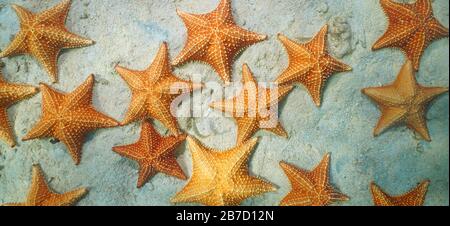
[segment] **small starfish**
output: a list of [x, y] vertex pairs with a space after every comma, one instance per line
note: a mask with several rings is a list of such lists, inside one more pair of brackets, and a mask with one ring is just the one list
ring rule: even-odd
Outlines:
[[178, 15], [182, 18], [187, 28], [188, 33], [187, 42], [184, 48], [174, 61], [172, 65], [177, 66], [192, 61], [202, 61], [212, 66], [224, 82], [228, 84], [231, 80], [232, 75], [231, 70], [234, 59], [239, 52], [252, 45], [267, 39], [267, 35], [260, 35], [243, 29], [236, 25], [233, 19], [230, 0], [221, 0], [217, 9], [210, 13], [198, 15], [190, 14], [177, 10]]
[[139, 174], [139, 178], [136, 186], [139, 188], [143, 187], [150, 177], [151, 177], [159, 171], [183, 180], [187, 179], [184, 173], [176, 160], [174, 152], [177, 147], [185, 140], [186, 135], [163, 137], [159, 134], [149, 122], [145, 121], [142, 126], [141, 135], [139, 140], [137, 143], [125, 146], [113, 147], [113, 151], [127, 158], [137, 161], [140, 167]]
[[118, 125], [117, 121], [95, 110], [92, 105], [92, 93], [94, 82], [94, 76], [90, 75], [88, 79], [74, 91], [69, 94], [64, 94], [54, 90], [45, 84], [41, 84], [40, 89], [43, 95], [42, 112], [42, 116], [40, 120], [26, 136], [23, 141], [39, 138], [43, 138], [54, 137], [63, 142], [68, 148], [68, 150], [76, 165], [80, 164], [82, 144], [84, 139], [84, 135], [90, 131], [99, 128], [103, 128], [114, 127]]
[[317, 166], [311, 171], [307, 171], [296, 167], [285, 162], [281, 162], [280, 165], [290, 181], [292, 188], [291, 192], [281, 201], [280, 206], [326, 206], [339, 201], [347, 201], [350, 199], [345, 195], [336, 191], [329, 183], [329, 172], [330, 154], [327, 154], [318, 166]]
[[389, 25], [385, 33], [374, 45], [372, 49], [376, 50], [384, 48], [397, 48], [403, 51], [405, 54], [413, 63], [415, 70], [418, 70], [420, 66], [420, 60], [425, 50], [433, 41], [444, 38], [449, 36], [449, 32], [447, 28], [443, 27], [437, 19], [433, 16], [433, 12], [431, 0], [417, 0], [414, 4], [398, 3], [391, 0], [380, 0], [381, 5], [389, 21]]
[[399, 196], [391, 196], [386, 193], [377, 185], [375, 183], [371, 183], [370, 187], [373, 198], [373, 201], [376, 206], [421, 206], [423, 205], [430, 181], [426, 180], [421, 183], [415, 188], [403, 195]]
[[271, 89], [259, 86], [254, 78], [252, 73], [247, 64], [243, 64], [243, 75], [242, 77], [243, 89], [239, 95], [231, 99], [212, 103], [209, 107], [231, 114], [235, 119], [238, 126], [237, 143], [240, 144], [244, 142], [254, 135], [258, 130], [263, 129], [271, 132], [279, 136], [287, 138], [288, 134], [276, 117], [278, 113], [273, 110], [275, 105], [276, 105], [292, 90], [293, 86], [282, 86], [278, 88]]
[[[194, 84], [190, 82], [182, 80], [173, 75], [171, 67], [169, 63], [168, 48], [165, 41], [161, 46], [157, 55], [152, 64], [144, 71], [131, 70], [120, 66], [116, 66], [116, 70], [129, 86], [132, 92], [132, 100], [128, 111], [123, 122], [120, 124], [125, 125], [141, 119], [154, 118], [162, 122], [176, 137], [181, 133], [176, 118], [172, 113], [173, 101], [181, 94], [185, 94], [202, 87], [202, 84]], [[183, 89], [180, 94], [179, 88]]]
[[71, 4], [71, 0], [65, 0], [54, 7], [39, 14], [35, 14], [20, 6], [16, 5], [11, 6], [16, 12], [20, 20], [20, 30], [10, 45], [4, 51], [0, 53], [0, 58], [17, 55], [28, 54], [34, 57], [40, 62], [51, 77], [53, 82], [57, 82], [58, 78], [57, 60], [60, 52], [62, 49], [83, 47], [94, 44], [94, 41], [81, 37], [68, 31], [64, 24]]
[[273, 185], [257, 177], [249, 175], [247, 164], [250, 156], [257, 142], [257, 138], [252, 139], [241, 145], [226, 151], [220, 151], [202, 146], [195, 138], [189, 137], [187, 139], [190, 152], [191, 152], [193, 161], [193, 173], [191, 178], [187, 185], [171, 200], [175, 203], [183, 203], [187, 202], [196, 203], [213, 206], [223, 206], [238, 205], [244, 200], [250, 197], [276, 190]]
[[81, 188], [62, 194], [58, 194], [54, 192], [49, 188], [44, 175], [39, 165], [33, 165], [32, 170], [32, 177], [31, 186], [28, 194], [27, 199], [24, 203], [10, 203], [2, 205], [4, 206], [68, 206], [75, 205], [81, 198], [87, 194], [88, 190], [85, 188]]
[[4, 140], [9, 146], [14, 147], [16, 144], [12, 130], [9, 121], [7, 112], [7, 108], [22, 100], [26, 99], [34, 95], [38, 92], [38, 88], [32, 86], [15, 84], [7, 83], [3, 78], [1, 71], [0, 72], [0, 140]]
[[304, 44], [293, 41], [281, 34], [277, 36], [286, 49], [289, 57], [289, 66], [278, 78], [275, 82], [281, 85], [299, 83], [305, 86], [312, 98], [314, 102], [317, 106], [321, 106], [322, 100], [322, 92], [325, 86], [327, 79], [337, 72], [341, 72], [352, 71], [351, 67], [340, 62], [335, 59], [328, 54], [326, 44], [328, 27], [326, 24], [315, 37], [310, 41]]
[[448, 88], [438, 87], [424, 87], [417, 83], [414, 73], [412, 62], [408, 60], [402, 68], [395, 82], [392, 84], [380, 87], [362, 89], [362, 92], [378, 104], [381, 111], [382, 115], [374, 131], [374, 135], [377, 136], [390, 127], [396, 124], [403, 122], [411, 129], [419, 133], [424, 140], [431, 141], [425, 118], [427, 105], [438, 96], [448, 91]]

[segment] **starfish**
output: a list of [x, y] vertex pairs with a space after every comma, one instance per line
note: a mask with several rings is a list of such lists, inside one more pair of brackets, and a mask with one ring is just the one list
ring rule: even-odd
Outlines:
[[189, 182], [171, 201], [175, 203], [187, 202], [194, 203], [198, 203], [210, 206], [223, 206], [238, 205], [244, 200], [250, 197], [276, 190], [273, 185], [257, 177], [250, 176], [247, 167], [249, 158], [257, 142], [257, 138], [252, 139], [241, 145], [226, 151], [219, 151], [203, 146], [195, 138], [189, 137], [187, 139], [189, 149], [192, 155], [193, 163], [193, 173]]
[[388, 18], [389, 22], [387, 30], [384, 34], [374, 45], [372, 49], [376, 50], [389, 47], [392, 48], [397, 48], [403, 51], [407, 58], [413, 62], [415, 70], [418, 70], [420, 66], [420, 59], [425, 49], [434, 41], [443, 38], [448, 37], [449, 33], [448, 29], [444, 27], [439, 22], [433, 15], [433, 12], [431, 0], [417, 0], [414, 4], [398, 3], [391, 0], [380, 0], [381, 5]]
[[431, 141], [425, 118], [427, 105], [438, 96], [448, 91], [448, 88], [438, 87], [424, 87], [417, 83], [413, 69], [412, 62], [408, 60], [402, 68], [395, 82], [389, 85], [379, 87], [362, 89], [362, 92], [378, 104], [381, 111], [382, 115], [374, 131], [374, 135], [377, 136], [390, 127], [403, 122], [411, 129], [419, 133], [422, 138], [428, 141]]
[[57, 82], [58, 69], [57, 68], [57, 61], [59, 54], [62, 49], [73, 48], [77, 48], [92, 45], [93, 41], [79, 36], [68, 31], [64, 24], [71, 4], [71, 0], [64, 0], [59, 4], [50, 9], [38, 14], [35, 14], [20, 6], [14, 4], [12, 7], [16, 12], [20, 20], [20, 31], [6, 49], [0, 53], [0, 58], [17, 55], [28, 54], [36, 58], [51, 77], [53, 82]]
[[280, 165], [290, 181], [292, 188], [290, 192], [280, 203], [281, 206], [327, 206], [339, 201], [347, 201], [350, 199], [345, 195], [336, 191], [329, 183], [329, 172], [330, 154], [327, 154], [321, 162], [311, 171], [307, 171], [296, 167], [285, 162], [280, 162]]
[[26, 201], [22, 203], [10, 203], [2, 205], [4, 206], [68, 206], [75, 205], [81, 198], [87, 194], [88, 190], [85, 188], [81, 188], [62, 194], [54, 193], [51, 188], [49, 188], [44, 175], [39, 165], [33, 165], [32, 170], [32, 177], [31, 186]]
[[298, 43], [281, 34], [277, 36], [286, 49], [289, 57], [289, 67], [277, 78], [276, 83], [281, 85], [299, 83], [305, 86], [317, 106], [321, 106], [322, 100], [322, 91], [328, 78], [330, 78], [335, 72], [341, 72], [352, 71], [351, 67], [340, 62], [335, 59], [328, 54], [326, 44], [328, 27], [326, 24], [312, 40], [306, 43]]
[[139, 140], [137, 143], [125, 146], [112, 147], [114, 152], [138, 162], [140, 167], [139, 174], [139, 178], [136, 186], [139, 188], [143, 187], [150, 177], [151, 177], [159, 171], [183, 180], [187, 179], [184, 173], [176, 160], [174, 152], [177, 147], [186, 139], [186, 135], [163, 137], [159, 134], [149, 122], [145, 121], [142, 126], [141, 135]]
[[422, 206], [425, 200], [426, 192], [427, 192], [430, 181], [426, 180], [421, 183], [415, 188], [403, 195], [399, 196], [391, 196], [384, 192], [379, 186], [374, 183], [371, 183], [371, 192], [373, 197], [373, 201], [376, 206]]
[[[128, 111], [123, 122], [120, 124], [125, 125], [141, 119], [154, 118], [160, 121], [176, 136], [180, 135], [180, 130], [175, 117], [172, 113], [173, 101], [181, 94], [185, 94], [194, 90], [201, 88], [202, 84], [194, 84], [190, 82], [182, 80], [173, 75], [171, 66], [169, 63], [168, 48], [165, 41], [161, 46], [157, 55], [153, 62], [148, 68], [143, 71], [138, 71], [125, 68], [120, 66], [116, 66], [116, 70], [129, 86], [132, 92], [132, 100]], [[180, 89], [182, 90], [180, 94]]]
[[217, 9], [210, 13], [198, 15], [190, 14], [177, 10], [177, 14], [182, 18], [187, 28], [188, 35], [186, 45], [179, 55], [173, 60], [173, 65], [176, 66], [192, 61], [202, 61], [212, 66], [224, 82], [228, 84], [231, 80], [231, 70], [234, 58], [242, 51], [249, 46], [267, 39], [267, 36], [248, 31], [236, 25], [233, 19], [230, 0], [221, 0]]
[[34, 95], [38, 92], [37, 88], [32, 86], [15, 84], [7, 83], [3, 78], [1, 71], [0, 72], [0, 139], [5, 141], [9, 146], [14, 147], [16, 144], [12, 130], [11, 125], [10, 127], [7, 112], [7, 108], [20, 101], [28, 98]]
[[23, 139], [25, 141], [38, 138], [44, 138], [53, 137], [63, 142], [68, 148], [70, 154], [76, 165], [80, 164], [82, 144], [84, 139], [84, 135], [90, 131], [99, 128], [103, 128], [114, 127], [118, 125], [117, 121], [95, 110], [92, 105], [92, 93], [94, 82], [94, 76], [90, 75], [86, 81], [70, 94], [61, 93], [44, 84], [40, 85], [43, 100], [42, 107], [42, 116], [40, 120]]
[[277, 121], [277, 116], [278, 112], [274, 110], [280, 101], [292, 90], [293, 86], [283, 86], [271, 89], [260, 86], [254, 78], [252, 73], [247, 64], [243, 64], [243, 75], [242, 77], [243, 89], [239, 95], [230, 99], [212, 103], [209, 107], [231, 114], [235, 119], [238, 126], [237, 143], [240, 144], [252, 137], [258, 130], [263, 129], [271, 132], [279, 136], [287, 138], [288, 134], [287, 133], [279, 121]]

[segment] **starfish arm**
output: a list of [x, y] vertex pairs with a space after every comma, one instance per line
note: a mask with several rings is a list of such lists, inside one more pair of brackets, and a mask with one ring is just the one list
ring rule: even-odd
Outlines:
[[[250, 176], [242, 177], [238, 179], [233, 180], [236, 184], [231, 193], [224, 194], [224, 206], [236, 206], [241, 204], [241, 202], [248, 198], [270, 192], [276, 191], [274, 185], [264, 180], [257, 177]], [[248, 172], [242, 172], [247, 176]]]
[[433, 16], [433, 11], [432, 4], [431, 0], [416, 0], [415, 4], [414, 2], [414, 7], [418, 13], [421, 13], [423, 17], [427, 18]]
[[394, 86], [386, 86], [382, 87], [376, 87], [366, 88], [362, 90], [362, 93], [369, 97], [371, 99], [378, 104], [381, 105], [389, 107], [393, 107], [402, 105], [404, 103], [406, 98], [402, 96], [399, 94], [399, 90]]
[[444, 87], [420, 87], [420, 94], [418, 98], [421, 103], [428, 103], [436, 98], [441, 95], [448, 92], [449, 89]]
[[54, 25], [60, 26], [64, 26], [71, 3], [71, 0], [63, 0], [62, 2], [51, 8], [38, 14], [36, 19], [39, 24]]
[[20, 31], [13, 40], [0, 54], [0, 58], [19, 55], [27, 53], [29, 50], [27, 42], [27, 34], [24, 32]]
[[88, 193], [88, 190], [85, 188], [81, 188], [62, 194], [51, 194], [49, 198], [42, 203], [43, 206], [70, 206], [74, 205]]
[[351, 199], [348, 196], [342, 193], [335, 191], [331, 188], [332, 192], [331, 190], [330, 197], [330, 201], [331, 203], [336, 202], [350, 201], [349, 200]]
[[133, 97], [124, 119], [121, 123], [121, 125], [126, 125], [130, 123], [146, 117], [148, 113], [147, 112], [147, 107], [146, 101], [147, 103], [147, 98], [145, 94], [137, 93], [138, 94], [133, 94]]
[[227, 83], [231, 81], [231, 70], [232, 64], [231, 66], [232, 59], [231, 52], [226, 48], [224, 43], [218, 38], [216, 38], [211, 44], [208, 49], [208, 53], [206, 58], [205, 61], [209, 63], [212, 67], [219, 75], [223, 81]]
[[115, 68], [116, 72], [123, 78], [128, 85], [132, 91], [143, 90], [145, 90], [143, 86], [145, 77], [145, 73], [141, 71], [131, 70], [121, 66], [117, 65]]
[[[166, 94], [162, 94], [159, 98], [152, 99], [149, 103], [147, 110], [152, 118], [154, 118], [158, 120], [170, 130], [173, 135], [178, 136], [180, 133], [180, 131], [176, 117], [172, 115], [172, 110], [174, 106], [172, 106], [173, 102], [173, 100], [171, 96]], [[168, 105], [165, 103], [169, 103]]]
[[42, 42], [53, 43], [51, 44], [60, 48], [78, 48], [88, 46], [94, 44], [92, 40], [85, 38], [61, 28], [57, 27], [48, 26], [37, 31], [37, 34], [40, 39], [39, 41]]
[[[326, 81], [323, 77], [323, 76], [320, 72], [316, 72], [312, 71], [308, 76], [305, 76], [300, 79], [302, 79], [300, 83], [304, 85], [304, 86], [307, 90], [316, 106], [321, 106], [322, 102], [322, 94], [324, 86], [324, 85]], [[310, 79], [306, 78], [308, 77], [312, 79]]]
[[242, 144], [254, 135], [259, 129], [258, 121], [254, 118], [248, 117], [236, 117], [235, 119], [237, 123], [238, 130], [237, 137], [237, 142], [238, 144]]
[[168, 47], [166, 42], [163, 42], [160, 47], [156, 56], [149, 68], [147, 69], [145, 74], [149, 76], [145, 80], [149, 80], [154, 83], [158, 82], [163, 76], [167, 75], [171, 75], [171, 66], [169, 63]]
[[282, 43], [287, 51], [289, 58], [289, 65], [287, 69], [277, 78], [276, 83], [283, 84], [299, 82], [300, 80], [299, 78], [311, 70], [311, 65], [309, 64], [311, 55], [305, 47], [289, 39], [285, 36], [281, 34], [278, 34], [278, 38]]
[[122, 156], [138, 162], [146, 158], [145, 153], [138, 151], [142, 148], [141, 147], [142, 144], [139, 142], [137, 143], [128, 145], [120, 146], [113, 147], [112, 150], [118, 154]]
[[45, 84], [41, 83], [40, 86], [40, 90], [42, 94], [42, 111], [44, 116], [48, 114], [56, 114], [58, 113], [57, 108], [52, 107], [55, 106], [61, 106], [63, 103], [66, 95], [60, 93], [54, 90], [49, 86]]
[[426, 37], [427, 35], [427, 40], [434, 41], [432, 40], [436, 40], [447, 37], [449, 36], [449, 32], [448, 28], [445, 28], [436, 18], [432, 18], [429, 23]]
[[[39, 91], [38, 88], [32, 86], [15, 84], [4, 83], [0, 80], [0, 106], [3, 107], [8, 107], [24, 99], [26, 99], [34, 95]], [[1, 78], [1, 73], [0, 76]]]
[[316, 184], [318, 186], [322, 188], [326, 188], [328, 186], [329, 182], [329, 167], [331, 155], [329, 153], [327, 154], [326, 154], [322, 161], [316, 167], [311, 173], [312, 178], [313, 177]]
[[419, 69], [420, 63], [421, 58], [425, 50], [429, 43], [426, 39], [426, 35], [425, 32], [416, 32], [415, 38], [410, 40], [411, 41], [407, 42], [403, 49], [406, 53], [408, 57], [413, 63], [414, 69], [417, 70]]
[[282, 206], [311, 206], [313, 202], [310, 197], [309, 195], [300, 193], [299, 191], [293, 191], [289, 193], [282, 199], [282, 200], [279, 205]]
[[257, 81], [255, 79], [251, 70], [247, 64], [243, 64], [242, 73], [242, 83], [247, 84], [247, 83], [252, 84], [256, 89], [256, 85]]
[[5, 108], [0, 108], [0, 140], [2, 140], [6, 142], [10, 147], [14, 147], [16, 144], [12, 130], [10, 126], [8, 117], [7, 112]]
[[[264, 129], [277, 135], [278, 136], [286, 138], [290, 137], [280, 122], [277, 122], [275, 126], [264, 125], [265, 122], [260, 121], [261, 125], [263, 125], [259, 127]], [[269, 124], [273, 124], [274, 123], [268, 122]]]
[[328, 26], [326, 25], [321, 28], [321, 29], [315, 36], [312, 40], [305, 45], [314, 55], [319, 56], [327, 53], [326, 45], [328, 30]]
[[187, 178], [180, 165], [179, 165], [173, 152], [167, 152], [164, 154], [159, 158], [163, 158], [163, 160], [159, 161], [155, 166], [159, 172], [162, 172], [170, 176], [173, 176], [177, 178], [182, 180], [186, 180]]
[[50, 120], [43, 118], [36, 124], [34, 126], [26, 135], [26, 136], [21, 140], [26, 141], [39, 138], [46, 138], [51, 137], [54, 135], [54, 131], [56, 123], [56, 121]]
[[231, 5], [231, 1], [229, 0], [221, 0], [217, 8], [217, 9], [212, 13], [218, 15], [214, 18], [217, 18], [217, 24], [221, 25], [225, 24], [229, 24], [234, 23], [232, 15]]
[[431, 140], [431, 138], [428, 129], [425, 117], [425, 115], [423, 107], [419, 110], [419, 112], [412, 115], [409, 115], [406, 119], [406, 123], [409, 128], [415, 131], [425, 140], [430, 142]]
[[21, 25], [27, 24], [31, 21], [32, 21], [35, 16], [32, 12], [28, 10], [21, 6], [14, 4], [12, 4], [12, 8], [16, 13], [19, 19]]
[[413, 62], [411, 60], [407, 60], [403, 66], [402, 67], [393, 85], [395, 88], [396, 92], [400, 95], [405, 98], [410, 98], [416, 95], [417, 91], [417, 84]]
[[292, 190], [299, 190], [312, 191], [314, 190], [314, 186], [313, 181], [311, 181], [308, 177], [309, 172], [305, 171], [285, 162], [280, 162], [280, 165], [283, 170], [288, 178], [292, 188]]
[[394, 204], [393, 200], [391, 200], [391, 197], [382, 190], [379, 186], [374, 183], [371, 183], [370, 188], [372, 195], [373, 201], [375, 206], [393, 206]]
[[102, 128], [109, 128], [113, 127], [118, 126], [119, 123], [114, 119], [104, 114], [97, 111], [91, 106], [87, 106], [72, 112], [71, 112], [66, 115], [72, 119], [70, 123], [75, 127], [79, 129], [87, 132], [95, 129]]
[[430, 182], [429, 180], [424, 180], [426, 181], [421, 182], [417, 187], [411, 190], [411, 191], [404, 195], [399, 197], [395, 197], [400, 204], [404, 206], [421, 206], [424, 204], [425, 198]]
[[352, 67], [343, 63], [328, 55], [325, 60], [326, 60], [326, 63], [324, 65], [324, 79], [328, 79], [331, 75], [335, 73], [352, 71]]
[[393, 108], [381, 106], [382, 115], [379, 120], [374, 130], [374, 136], [378, 136], [390, 127], [404, 120], [406, 116], [407, 112], [407, 110], [399, 108]]
[[148, 165], [140, 164], [139, 170], [139, 174], [137, 184], [137, 188], [141, 188], [148, 182], [150, 178], [156, 174], [156, 171], [152, 166]]
[[223, 39], [222, 40], [227, 44], [228, 48], [229, 51], [233, 53], [237, 53], [243, 49], [244, 49], [259, 42], [266, 40], [268, 37], [267, 35], [259, 34], [255, 32], [252, 32], [240, 27], [233, 24], [222, 28], [221, 33], [223, 35]]
[[75, 164], [75, 165], [79, 165], [81, 161], [82, 153], [81, 153], [84, 140], [84, 136], [86, 132], [82, 129], [78, 128], [74, 125], [69, 124], [64, 126], [64, 129], [59, 128], [55, 135], [57, 136], [54, 136], [67, 146], [68, 151]]
[[92, 104], [92, 95], [94, 83], [94, 77], [93, 75], [89, 75], [87, 80], [75, 89], [73, 92], [66, 96], [66, 97], [63, 104], [64, 108], [64, 110], [75, 110], [81, 106], [87, 106]]
[[44, 68], [47, 73], [51, 76], [53, 82], [57, 81], [58, 70], [57, 63], [57, 59], [61, 49], [57, 46], [52, 46], [48, 43], [41, 39], [45, 39], [39, 33], [35, 33], [31, 35], [30, 40], [33, 44], [29, 46], [29, 50], [30, 54], [36, 58]]
[[177, 66], [181, 65], [189, 61], [201, 60], [204, 56], [200, 53], [206, 48], [210, 40], [209, 36], [205, 35], [203, 36], [196, 36], [195, 38], [189, 37], [185, 47], [183, 49], [179, 54], [173, 61], [172, 65]]
[[30, 189], [27, 198], [27, 203], [33, 205], [40, 205], [48, 197], [52, 194], [52, 192], [48, 186], [41, 168], [39, 165], [33, 165], [32, 170], [32, 179]]

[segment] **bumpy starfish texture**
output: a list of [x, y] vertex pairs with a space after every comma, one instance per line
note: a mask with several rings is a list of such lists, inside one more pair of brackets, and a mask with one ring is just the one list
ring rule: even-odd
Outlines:
[[67, 147], [70, 154], [76, 165], [80, 164], [82, 147], [85, 134], [93, 130], [100, 128], [106, 128], [118, 126], [118, 122], [115, 120], [95, 110], [92, 104], [92, 93], [94, 82], [94, 76], [90, 75], [86, 81], [70, 94], [65, 94], [54, 90], [45, 84], [41, 84], [40, 89], [42, 93], [42, 116], [40, 120], [26, 136], [23, 140], [29, 140], [39, 138], [46, 138], [53, 137], [63, 142]]
[[183, 180], [187, 179], [181, 168], [177, 162], [174, 150], [185, 140], [186, 135], [163, 137], [158, 133], [150, 123], [146, 121], [143, 123], [140, 138], [138, 142], [134, 144], [123, 146], [113, 147], [113, 151], [127, 158], [137, 161], [140, 167], [137, 187], [140, 188], [154, 175], [159, 171], [168, 175], [176, 177]]
[[280, 203], [281, 206], [326, 206], [341, 201], [347, 201], [350, 199], [345, 195], [336, 191], [329, 182], [329, 172], [330, 154], [327, 154], [318, 166], [317, 166], [311, 171], [307, 171], [296, 167], [285, 162], [281, 162], [280, 165], [289, 179], [292, 189], [286, 197]]
[[32, 177], [31, 186], [26, 201], [22, 203], [12, 203], [4, 204], [4, 206], [68, 206], [75, 205], [81, 198], [87, 194], [88, 190], [85, 188], [80, 188], [63, 194], [59, 194], [52, 191], [49, 187], [45, 179], [45, 177], [39, 165], [34, 165], [32, 169]]
[[257, 142], [257, 138], [252, 139], [246, 143], [226, 151], [220, 151], [202, 146], [195, 138], [188, 137], [187, 139], [190, 152], [191, 152], [193, 161], [193, 173], [191, 178], [187, 185], [171, 200], [175, 203], [198, 203], [210, 206], [225, 206], [238, 205], [247, 198], [275, 190], [273, 185], [263, 180], [253, 176], [250, 176], [247, 167], [249, 158]]
[[240, 144], [246, 141], [255, 134], [258, 130], [263, 129], [271, 132], [279, 136], [288, 137], [287, 133], [281, 124], [278, 120], [278, 103], [292, 90], [293, 86], [283, 86], [276, 88], [266, 88], [259, 85], [254, 78], [252, 73], [248, 66], [244, 63], [242, 81], [243, 85], [241, 93], [237, 96], [230, 99], [212, 103], [210, 106], [215, 109], [231, 114], [235, 119], [238, 126], [237, 143]]
[[432, 3], [431, 0], [418, 0], [412, 4], [394, 2], [393, 0], [380, 0], [381, 5], [388, 18], [389, 22], [387, 30], [384, 34], [374, 45], [372, 49], [376, 50], [384, 48], [397, 48], [403, 51], [405, 54], [413, 63], [415, 70], [418, 70], [420, 66], [420, 59], [426, 48], [434, 41], [449, 36], [449, 32], [447, 28], [443, 27], [437, 19], [433, 15]]
[[334, 73], [341, 72], [352, 71], [351, 67], [338, 61], [328, 54], [327, 49], [327, 35], [328, 27], [326, 24], [312, 40], [306, 43], [298, 43], [281, 34], [278, 35], [279, 40], [281, 41], [287, 51], [289, 58], [289, 67], [277, 78], [276, 83], [281, 85], [299, 83], [306, 87], [314, 102], [318, 106], [320, 106], [322, 102], [322, 92], [325, 86], [327, 79], [331, 77]]
[[42, 65], [47, 72], [51, 77], [53, 82], [57, 82], [58, 72], [57, 65], [57, 61], [59, 54], [62, 49], [83, 47], [93, 44], [93, 41], [79, 36], [68, 31], [64, 24], [71, 4], [71, 0], [64, 0], [59, 4], [52, 8], [38, 14], [35, 14], [20, 6], [16, 5], [11, 6], [16, 12], [20, 20], [20, 30], [14, 39], [6, 49], [0, 53], [0, 58], [17, 55], [28, 54], [36, 58]]
[[438, 87], [424, 87], [417, 83], [415, 76], [412, 62], [408, 60], [402, 68], [395, 82], [392, 84], [380, 87], [370, 88], [363, 89], [363, 93], [368, 96], [377, 103], [382, 113], [382, 115], [374, 131], [374, 135], [377, 136], [390, 127], [400, 123], [405, 123], [411, 129], [419, 133], [422, 138], [428, 141], [432, 141], [427, 127], [425, 115], [428, 104], [438, 96], [448, 91], [448, 88]]
[[230, 83], [232, 75], [231, 70], [234, 58], [242, 51], [246, 48], [258, 42], [265, 40], [267, 36], [254, 33], [243, 29], [236, 25], [233, 19], [230, 0], [221, 0], [217, 9], [210, 13], [198, 15], [190, 14], [177, 10], [178, 15], [180, 16], [186, 25], [188, 34], [186, 43], [184, 48], [178, 56], [173, 60], [173, 65], [177, 66], [192, 61], [201, 61], [211, 65], [225, 83]]
[[7, 112], [7, 108], [20, 101], [28, 98], [34, 95], [38, 92], [37, 88], [32, 86], [15, 84], [8, 83], [4, 80], [2, 74], [0, 70], [0, 140], [4, 140], [9, 146], [14, 147], [16, 144], [12, 130], [9, 121]]
[[168, 48], [166, 43], [162, 43], [158, 53], [152, 64], [144, 71], [131, 70], [120, 66], [116, 66], [116, 70], [129, 86], [132, 92], [132, 100], [122, 125], [125, 125], [138, 120], [152, 118], [159, 120], [162, 123], [176, 136], [180, 134], [180, 130], [177, 121], [171, 110], [178, 106], [172, 106], [176, 98], [182, 94], [186, 94], [195, 90], [201, 88], [202, 84], [194, 84], [190, 82], [182, 80], [173, 75], [171, 66], [169, 63]]
[[426, 180], [426, 181], [421, 182], [418, 186], [407, 193], [403, 195], [399, 196], [391, 196], [382, 190], [379, 186], [374, 183], [371, 183], [370, 187], [373, 199], [374, 204], [377, 206], [421, 206], [423, 205], [430, 181]]

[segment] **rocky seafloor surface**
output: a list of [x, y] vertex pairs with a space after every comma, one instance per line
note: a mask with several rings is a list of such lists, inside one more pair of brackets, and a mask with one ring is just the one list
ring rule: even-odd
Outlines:
[[[394, 127], [375, 139], [371, 133], [380, 114], [375, 104], [361, 93], [362, 88], [382, 85], [393, 81], [405, 61], [405, 57], [400, 51], [389, 49], [372, 52], [371, 45], [385, 32], [387, 20], [377, 0], [233, 0], [233, 16], [240, 26], [256, 32], [269, 35], [269, 39], [249, 48], [241, 54], [234, 64], [233, 77], [240, 80], [242, 63], [248, 63], [258, 81], [273, 81], [287, 66], [288, 58], [276, 34], [281, 33], [301, 41], [309, 40], [324, 24], [329, 24], [329, 49], [332, 55], [354, 68], [352, 72], [337, 74], [330, 79], [325, 90], [323, 107], [317, 108], [303, 87], [298, 87], [282, 102], [280, 119], [291, 137], [287, 140], [265, 132], [257, 133], [262, 137], [250, 163], [251, 172], [272, 182], [279, 187], [277, 191], [246, 200], [242, 205], [276, 205], [290, 189], [289, 183], [278, 164], [282, 159], [305, 169], [313, 168], [327, 152], [331, 152], [331, 182], [352, 200], [336, 205], [372, 205], [369, 183], [373, 180], [391, 194], [402, 194], [424, 179], [430, 179], [431, 183], [426, 199], [425, 205], [449, 205], [449, 98], [447, 93], [434, 101], [427, 115], [432, 142], [423, 141], [405, 126]], [[186, 29], [176, 13], [176, 8], [195, 13], [208, 12], [216, 7], [219, 0], [74, 0], [66, 24], [71, 31], [96, 41], [95, 45], [85, 48], [64, 51], [59, 60], [59, 83], [52, 86], [63, 91], [71, 91], [85, 80], [90, 72], [96, 75], [93, 105], [98, 109], [119, 120], [123, 119], [131, 98], [131, 91], [113, 68], [118, 63], [129, 68], [142, 69], [153, 59], [162, 41], [168, 41], [172, 58], [180, 51], [186, 38]], [[139, 138], [140, 122], [128, 126], [97, 131], [89, 134], [84, 145], [82, 163], [75, 167], [64, 145], [47, 140], [20, 141], [14, 149], [0, 142], [0, 203], [24, 200], [30, 184], [32, 164], [40, 163], [53, 189], [61, 193], [81, 186], [87, 186], [91, 191], [78, 205], [171, 205], [169, 199], [187, 183], [159, 173], [141, 189], [136, 188], [137, 164], [111, 151], [112, 146], [133, 143]], [[180, 124], [186, 132], [197, 137], [205, 144], [220, 149], [233, 147], [236, 141], [236, 126], [232, 118], [205, 118], [181, 119]], [[426, 49], [417, 78], [425, 86], [449, 86], [449, 39], [443, 39], [435, 42]], [[7, 81], [37, 85], [41, 82], [50, 84], [50, 78], [33, 58], [25, 55], [1, 60], [3, 73]], [[53, 6], [59, 0], [0, 0], [0, 48], [5, 48], [19, 30], [19, 22], [10, 4], [15, 3], [37, 12]], [[8, 111], [17, 140], [21, 139], [41, 117], [41, 94], [19, 103]], [[193, 63], [176, 69], [174, 73], [185, 79], [197, 73], [209, 81], [220, 81], [217, 75], [208, 65]], [[449, 2], [445, 0], [434, 0], [433, 5], [435, 15], [444, 26], [449, 27]], [[187, 174], [191, 175], [191, 157], [184, 143], [179, 149], [179, 162]], [[159, 132], [167, 132], [162, 125], [158, 125]], [[205, 100], [213, 99], [205, 95]]]

